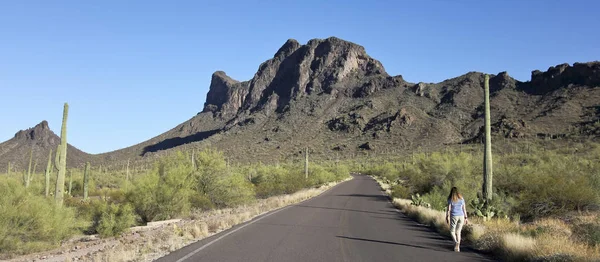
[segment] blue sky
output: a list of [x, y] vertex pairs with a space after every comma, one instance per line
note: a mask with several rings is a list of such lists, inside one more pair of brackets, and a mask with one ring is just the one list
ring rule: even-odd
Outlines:
[[330, 1], [130, 1], [24, 1], [0, 1], [0, 139], [8, 140], [19, 130], [31, 127], [43, 120], [48, 120], [51, 128], [59, 134], [63, 102], [69, 102], [68, 142], [87, 152], [98, 153], [119, 149], [147, 140], [187, 120], [202, 110], [212, 73], [221, 69], [237, 80], [248, 80], [254, 75], [260, 63], [270, 58], [287, 39], [293, 38], [304, 44], [310, 39], [334, 36], [363, 45], [371, 56], [381, 61], [389, 74], [401, 75], [410, 82], [438, 82], [473, 70], [494, 74], [503, 71], [522, 81], [529, 80], [531, 70], [544, 70], [556, 64], [600, 60], [600, 15], [600, 1], [519, 0], [491, 1], [462, 0]]

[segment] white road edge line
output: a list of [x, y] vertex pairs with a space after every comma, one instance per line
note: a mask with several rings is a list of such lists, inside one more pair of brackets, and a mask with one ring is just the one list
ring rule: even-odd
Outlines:
[[[291, 207], [297, 204], [292, 204], [281, 208], [270, 213], [262, 216], [242, 226], [227, 233], [208, 243], [189, 253], [185, 256], [177, 260], [176, 262], [182, 262], [196, 254], [207, 247], [222, 239], [227, 236], [240, 230], [262, 219], [277, 213]], [[304, 202], [315, 198], [327, 192], [345, 182], [353, 180], [354, 178], [344, 181], [343, 181], [332, 187], [322, 192], [315, 196], [302, 201], [297, 203], [300, 204]]]

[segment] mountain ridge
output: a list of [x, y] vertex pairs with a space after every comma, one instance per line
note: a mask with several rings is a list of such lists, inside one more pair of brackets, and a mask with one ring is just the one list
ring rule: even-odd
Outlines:
[[[308, 146], [320, 154], [349, 153], [365, 150], [381, 150], [382, 146], [411, 150], [421, 146], [452, 144], [477, 141], [482, 134], [483, 118], [483, 73], [474, 71], [436, 83], [411, 83], [404, 80], [402, 75], [390, 76], [380, 62], [367, 54], [363, 46], [334, 37], [324, 39], [311, 39], [304, 45], [293, 39], [288, 39], [271, 58], [262, 63], [253, 77], [245, 81], [234, 80], [223, 71], [216, 71], [212, 74], [210, 87], [201, 112], [173, 128], [146, 141], [122, 149], [94, 155], [81, 155], [96, 162], [119, 161], [152, 157], [174, 148], [184, 149], [209, 146], [218, 147], [233, 158], [242, 161], [252, 159], [286, 159], [298, 154], [298, 149]], [[536, 137], [541, 134], [560, 135], [588, 130], [584, 135], [598, 137], [592, 124], [600, 118], [600, 61], [582, 63], [564, 64], [549, 67], [547, 71], [532, 70], [530, 81], [520, 82], [505, 72], [490, 75], [492, 118], [495, 134], [511, 138]], [[1, 146], [9, 141], [0, 144], [0, 152], [7, 151], [6, 146]], [[0, 153], [1, 165], [5, 164], [4, 158]]]

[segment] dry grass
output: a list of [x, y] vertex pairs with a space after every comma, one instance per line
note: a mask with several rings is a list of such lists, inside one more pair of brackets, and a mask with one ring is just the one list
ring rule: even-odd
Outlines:
[[501, 251], [503, 256], [506, 260], [513, 261], [518, 261], [531, 260], [536, 252], [536, 240], [532, 238], [523, 236], [519, 234], [513, 233], [507, 233], [500, 235], [500, 240], [497, 247], [496, 246], [496, 251]]
[[[487, 221], [474, 217], [469, 218], [469, 224], [464, 227], [463, 237], [477, 249], [483, 251], [492, 253], [506, 261], [600, 261], [600, 246], [590, 246], [574, 238], [571, 227], [575, 223], [590, 223], [599, 220], [598, 214], [585, 214], [583, 215], [575, 215], [566, 220], [546, 218], [526, 224], [521, 224], [517, 221], [512, 221], [508, 219], [494, 219]], [[448, 226], [445, 222], [445, 216], [444, 212], [423, 207], [411, 205], [411, 200], [395, 198], [392, 203], [409, 217], [423, 224], [428, 225], [445, 235], [449, 235]], [[382, 188], [386, 190], [390, 186], [378, 180]]]
[[444, 212], [432, 209], [419, 206], [412, 205], [410, 200], [405, 199], [393, 198], [393, 204], [405, 213], [409, 217], [417, 221], [422, 224], [430, 226], [434, 228], [439, 232], [449, 235], [449, 227], [445, 220], [445, 216]]

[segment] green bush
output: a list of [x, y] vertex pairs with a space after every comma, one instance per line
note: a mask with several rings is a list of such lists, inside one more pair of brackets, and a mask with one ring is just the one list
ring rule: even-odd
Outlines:
[[442, 186], [437, 186], [432, 190], [426, 194], [422, 196], [424, 201], [431, 204], [431, 208], [442, 211], [446, 211], [448, 204], [448, 195], [452, 186], [448, 181]]
[[219, 198], [222, 191], [219, 187], [223, 176], [227, 175], [227, 170], [226, 161], [222, 153], [216, 151], [211, 149], [209, 149], [198, 152], [195, 158], [197, 169], [192, 171], [192, 183], [195, 184], [195, 190], [209, 198], [214, 203], [219, 202]]
[[348, 164], [344, 163], [338, 163], [338, 164], [332, 167], [331, 170], [335, 175], [335, 180], [341, 180], [350, 177], [350, 174], [351, 170]]
[[124, 232], [131, 226], [135, 225], [135, 215], [132, 207], [128, 204], [122, 204], [124, 205], [100, 202], [97, 206], [96, 213], [94, 217], [94, 230], [102, 237], [117, 236]]
[[255, 200], [255, 194], [253, 186], [242, 174], [230, 174], [219, 178], [217, 182], [213, 191], [213, 203], [218, 207], [233, 207], [235, 206], [249, 203]]
[[194, 191], [190, 188], [192, 184], [192, 170], [189, 164], [189, 159], [181, 153], [161, 159], [149, 173], [139, 178], [134, 184], [134, 188], [127, 192], [126, 197], [127, 201], [132, 204], [136, 213], [139, 215], [143, 222], [148, 222], [158, 220], [170, 219], [180, 215], [184, 215], [188, 213], [190, 209], [190, 204], [189, 197]]
[[194, 209], [202, 211], [210, 210], [215, 208], [215, 206], [212, 202], [206, 195], [197, 193], [192, 193], [194, 194], [191, 194], [189, 199], [190, 203], [192, 209]]
[[[600, 204], [600, 150], [592, 145], [584, 152], [575, 155], [573, 150], [566, 150], [557, 146], [555, 151], [541, 150], [532, 145], [526, 153], [495, 154], [494, 159], [494, 206], [504, 216], [519, 216], [525, 219], [529, 219], [562, 214], [575, 210], [585, 210]], [[395, 164], [386, 163], [365, 170], [366, 174], [378, 176], [391, 181], [395, 177], [394, 166], [398, 170], [397, 179], [401, 180], [406, 189], [400, 187], [398, 195], [402, 195], [418, 193], [437, 210], [444, 210], [447, 196], [452, 186], [456, 186], [467, 201], [477, 198], [477, 193], [481, 190], [482, 178], [482, 159], [479, 153], [434, 152], [429, 154], [420, 153], [404, 158]], [[570, 153], [558, 154], [559, 150]]]
[[73, 209], [68, 207], [57, 207], [52, 198], [46, 198], [41, 195], [31, 193], [26, 190], [20, 181], [8, 178], [1, 178], [0, 185], [0, 249], [4, 255], [11, 254], [23, 254], [27, 252], [34, 252], [56, 246], [63, 240], [68, 238], [74, 233], [75, 213]]
[[394, 198], [398, 198], [409, 199], [411, 194], [411, 193], [407, 187], [403, 185], [399, 184], [392, 186], [391, 191], [392, 189], [392, 195], [390, 195]]
[[330, 169], [327, 169], [322, 166], [312, 164], [314, 165], [311, 165], [309, 170], [308, 181], [309, 185], [313, 186], [320, 185], [327, 183], [336, 179], [335, 173], [330, 171]]
[[576, 225], [573, 230], [573, 233], [579, 237], [582, 241], [587, 243], [591, 246], [596, 246], [596, 247], [600, 246], [600, 221], [589, 223], [584, 223]]

